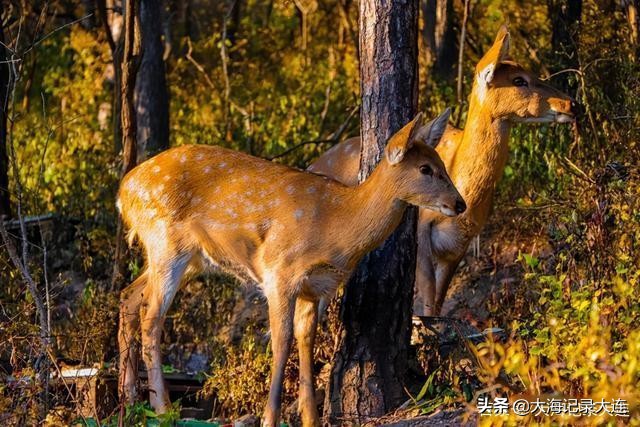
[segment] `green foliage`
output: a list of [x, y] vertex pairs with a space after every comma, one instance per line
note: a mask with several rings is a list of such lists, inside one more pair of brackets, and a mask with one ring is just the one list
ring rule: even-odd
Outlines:
[[264, 401], [269, 389], [269, 376], [271, 357], [269, 347], [257, 343], [249, 333], [239, 346], [228, 347], [226, 353], [214, 362], [211, 373], [208, 377], [204, 387], [201, 393], [215, 395], [222, 405], [222, 413], [228, 416], [238, 416], [244, 414], [260, 414], [264, 406]]
[[[171, 409], [163, 414], [156, 414], [147, 401], [126, 406], [122, 419], [123, 425], [141, 427], [170, 427], [175, 426], [180, 417], [180, 402], [173, 402]], [[100, 423], [100, 427], [116, 427], [120, 425], [120, 414], [115, 414]], [[98, 427], [94, 420], [90, 419], [85, 424], [83, 420], [78, 420], [77, 422], [88, 427]]]

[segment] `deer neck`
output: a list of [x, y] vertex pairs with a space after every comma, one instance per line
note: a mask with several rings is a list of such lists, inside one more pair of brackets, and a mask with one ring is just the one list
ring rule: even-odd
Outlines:
[[389, 166], [381, 163], [362, 184], [354, 187], [346, 187], [344, 195], [341, 199], [339, 205], [332, 211], [336, 218], [336, 224], [341, 224], [340, 236], [349, 242], [347, 250], [354, 254], [349, 254], [349, 264], [358, 259], [363, 255], [381, 244], [393, 231], [400, 223], [407, 204], [397, 198], [394, 191], [395, 186], [390, 184], [384, 171]]
[[490, 207], [495, 187], [502, 175], [508, 156], [508, 146], [510, 129], [511, 125], [508, 119], [494, 117], [490, 108], [486, 107], [479, 100], [474, 90], [471, 95], [470, 106], [467, 121], [451, 169], [451, 178], [468, 205], [468, 214], [476, 217], [477, 222], [484, 223]]

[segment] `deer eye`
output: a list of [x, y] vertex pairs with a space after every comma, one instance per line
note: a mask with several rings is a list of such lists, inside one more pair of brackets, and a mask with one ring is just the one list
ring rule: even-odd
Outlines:
[[421, 174], [431, 176], [433, 175], [433, 171], [431, 167], [428, 165], [423, 165], [419, 167]]
[[515, 77], [517, 78], [514, 78], [512, 82], [513, 82], [514, 86], [521, 87], [528, 87], [528, 83], [524, 78], [520, 77]]

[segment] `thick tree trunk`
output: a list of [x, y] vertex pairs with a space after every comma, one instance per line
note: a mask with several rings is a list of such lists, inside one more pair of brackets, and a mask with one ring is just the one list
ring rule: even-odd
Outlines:
[[[141, 52], [140, 27], [140, 0], [126, 0], [124, 35], [124, 47], [121, 74], [121, 98], [122, 102], [121, 119], [123, 143], [122, 142], [123, 152], [122, 177], [135, 167], [137, 161], [136, 124], [136, 114], [134, 102], [134, 93]], [[127, 251], [122, 222], [119, 217], [116, 235], [116, 249], [114, 263], [114, 269], [112, 277], [112, 288], [118, 288], [123, 281], [126, 270], [126, 255]]]
[[[334, 358], [325, 408], [325, 412], [331, 425], [343, 422], [363, 422], [370, 418], [382, 415], [400, 403], [406, 397], [402, 386], [406, 368], [410, 331], [416, 249], [415, 233], [417, 210], [409, 207], [403, 222], [392, 236], [378, 249], [367, 256], [347, 284], [340, 314], [342, 323], [337, 351]], [[360, 0], [360, 67], [362, 103], [361, 112], [361, 135], [363, 142], [360, 181], [364, 180], [381, 158], [387, 139], [415, 116], [417, 109], [418, 71], [417, 66], [418, 0], [391, 2], [380, 0]]]
[[[556, 61], [560, 69], [572, 68], [576, 69], [579, 68], [578, 55], [579, 29], [582, 11], [582, 0], [547, 0], [548, 14], [552, 24], [552, 38], [551, 42]], [[562, 89], [575, 98], [578, 86], [575, 79], [571, 79], [571, 73], [563, 73], [558, 76], [558, 81]]]
[[456, 34], [454, 30], [453, 23], [455, 17], [452, 0], [422, 0], [422, 5], [424, 17], [424, 22], [423, 35], [425, 43], [427, 59], [427, 63], [431, 65], [434, 74], [443, 79], [452, 80], [454, 75], [454, 65], [456, 62]]
[[[7, 50], [5, 48], [4, 28], [0, 26], [0, 124], [0, 221], [3, 216], [11, 217], [8, 174], [9, 164], [7, 152], [7, 113], [9, 105], [9, 101], [8, 97], [11, 85], [10, 78], [11, 78], [8, 60]], [[4, 10], [4, 5], [0, 4], [0, 15], [3, 15]]]
[[137, 139], [138, 159], [143, 160], [169, 147], [169, 99], [166, 81], [164, 55], [165, 46], [162, 40], [163, 30], [163, 2], [159, 0], [141, 0], [140, 18], [141, 30], [142, 55], [139, 72], [140, 77], [136, 79], [136, 88], [135, 93], [137, 128]]

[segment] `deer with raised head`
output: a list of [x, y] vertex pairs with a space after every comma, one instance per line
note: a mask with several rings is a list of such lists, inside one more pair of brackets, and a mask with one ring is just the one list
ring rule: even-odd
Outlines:
[[349, 275], [363, 256], [384, 241], [398, 225], [408, 204], [439, 211], [446, 216], [453, 216], [464, 211], [464, 202], [448, 176], [442, 162], [434, 149], [443, 133], [449, 116], [448, 112], [424, 127], [420, 115], [390, 138], [381, 161], [367, 180], [358, 186], [350, 187], [328, 178], [218, 147], [193, 145], [170, 149], [139, 165], [124, 177], [118, 195], [118, 207], [129, 230], [129, 243], [136, 237], [146, 252], [146, 270], [122, 293], [119, 334], [120, 358], [120, 389], [127, 401], [132, 402], [136, 395], [136, 351], [133, 341], [138, 328], [142, 330], [142, 355], [147, 369], [151, 404], [160, 413], [165, 412], [170, 404], [162, 376], [160, 340], [164, 318], [186, 272], [197, 272], [210, 265], [231, 273], [242, 280], [256, 282], [267, 298], [273, 358], [270, 389], [263, 425], [279, 426], [283, 375], [293, 336], [297, 339], [300, 358], [300, 392], [299, 407], [304, 425], [319, 425], [313, 381], [313, 350], [317, 321], [319, 299], [330, 296]]
[[[464, 130], [448, 127], [437, 149], [455, 186], [461, 193], [468, 207], [464, 214], [450, 218], [428, 210], [421, 210], [419, 216], [414, 315], [429, 316], [439, 315], [452, 277], [473, 238], [480, 233], [491, 211], [495, 187], [502, 175], [508, 156], [508, 144], [511, 125], [515, 122], [540, 123], [554, 122], [563, 123], [573, 122], [572, 102], [571, 98], [546, 84], [509, 58], [510, 37], [506, 26], [501, 26], [493, 45], [476, 66], [474, 84], [470, 95], [467, 121]], [[351, 138], [333, 147], [309, 167], [310, 171], [326, 175], [348, 185], [357, 185], [360, 159], [360, 138]]]

